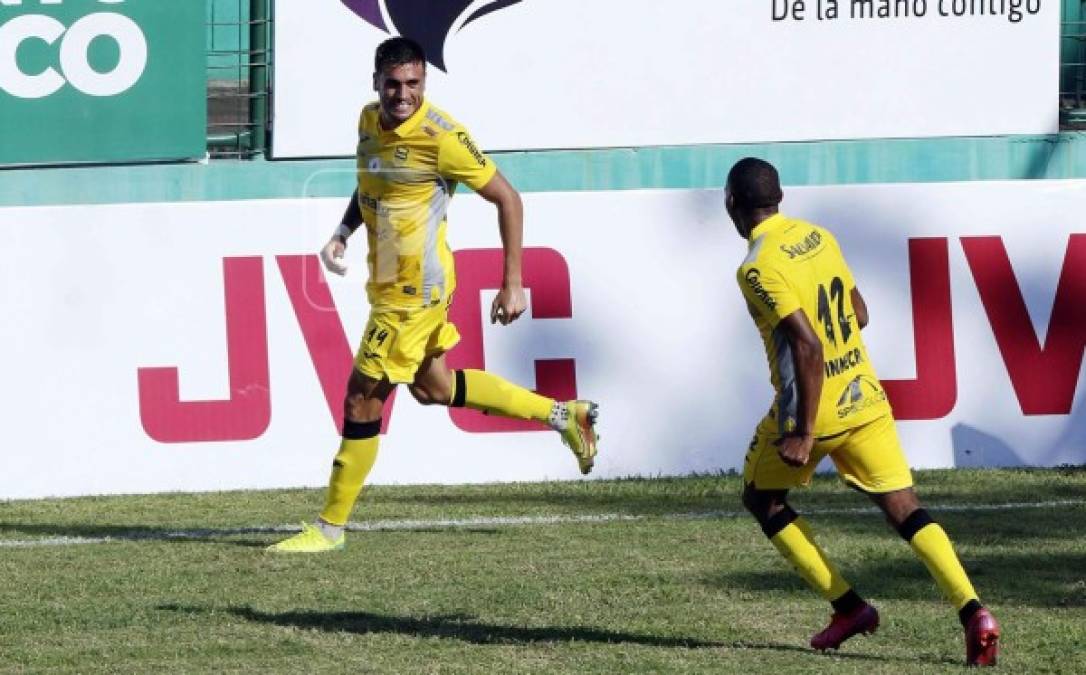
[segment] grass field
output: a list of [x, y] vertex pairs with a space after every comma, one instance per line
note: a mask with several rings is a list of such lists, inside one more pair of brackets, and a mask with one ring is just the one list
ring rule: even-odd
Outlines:
[[[261, 549], [283, 535], [273, 530], [315, 514], [323, 493], [313, 490], [114, 497], [0, 503], [0, 672], [338, 672], [954, 672], [964, 655], [960, 625], [919, 562], [861, 496], [824, 477], [793, 499], [856, 588], [880, 608], [884, 621], [877, 635], [852, 639], [838, 654], [820, 655], [806, 648], [808, 637], [826, 621], [830, 609], [793, 575], [750, 519], [738, 513], [739, 478], [720, 477], [447, 487], [379, 487], [368, 490], [355, 514], [347, 551], [319, 556], [276, 556]], [[922, 498], [952, 536], [979, 591], [1005, 628], [1001, 667], [1008, 672], [1086, 672], [1086, 469], [917, 472]]]

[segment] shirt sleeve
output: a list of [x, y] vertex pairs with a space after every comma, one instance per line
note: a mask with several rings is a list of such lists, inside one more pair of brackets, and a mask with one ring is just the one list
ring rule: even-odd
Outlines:
[[492, 159], [483, 153], [465, 128], [460, 125], [445, 134], [440, 141], [438, 155], [438, 171], [441, 176], [467, 185], [472, 189], [477, 191], [487, 184], [496, 172], [497, 168]]
[[782, 319], [801, 308], [800, 299], [781, 273], [775, 267], [755, 264], [742, 265], [737, 272], [737, 279], [740, 289], [749, 306], [762, 317], [774, 326]]

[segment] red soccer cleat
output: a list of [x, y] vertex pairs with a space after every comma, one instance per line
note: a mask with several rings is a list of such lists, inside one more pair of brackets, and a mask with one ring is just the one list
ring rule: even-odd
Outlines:
[[987, 609], [982, 608], [973, 614], [965, 629], [966, 652], [966, 666], [995, 666], [997, 658], [1000, 629], [999, 624]]
[[824, 629], [812, 637], [810, 643], [811, 647], [817, 650], [837, 649], [846, 640], [859, 633], [872, 634], [877, 630], [879, 623], [879, 613], [872, 605], [865, 603], [860, 607], [849, 614], [834, 613], [831, 617], [830, 624]]

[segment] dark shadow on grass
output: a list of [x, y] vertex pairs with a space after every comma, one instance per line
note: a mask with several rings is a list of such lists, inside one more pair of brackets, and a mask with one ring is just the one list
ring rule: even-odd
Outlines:
[[[270, 527], [221, 528], [190, 528], [135, 527], [120, 525], [87, 525], [35, 524], [0, 522], [0, 534], [15, 534], [34, 535], [44, 537], [64, 537], [94, 539], [108, 539], [112, 541], [149, 542], [204, 543], [253, 548], [264, 548], [275, 541], [295, 534], [298, 530]], [[494, 535], [501, 534], [501, 529], [485, 527], [405, 527], [399, 530], [385, 529], [365, 530], [364, 534], [388, 534], [397, 533], [443, 535]], [[238, 538], [245, 535], [265, 535], [264, 539]]]
[[269, 545], [272, 539], [237, 538], [246, 535], [276, 535], [280, 537], [289, 536], [293, 532], [270, 528], [199, 528], [195, 529], [148, 527], [135, 527], [123, 525], [103, 525], [37, 524], [0, 522], [0, 533], [10, 533], [34, 535], [44, 537], [64, 537], [94, 539], [105, 539], [124, 542], [153, 542], [204, 543], [243, 547], [262, 548]]
[[[1086, 608], [1086, 553], [1047, 553], [1043, 555], [994, 553], [963, 558], [964, 565], [983, 600], [998, 609], [1002, 605], [1026, 606], [1042, 608]], [[901, 600], [942, 602], [942, 598], [924, 565], [905, 548], [901, 556], [875, 561], [839, 559], [835, 561], [850, 584], [862, 595], [877, 604], [878, 600], [889, 598]], [[706, 576], [703, 581], [708, 586], [727, 589], [742, 589], [754, 592], [810, 592], [798, 577], [784, 566], [783, 560], [777, 569], [751, 570]]]
[[[723, 642], [684, 637], [669, 637], [608, 630], [589, 626], [554, 626], [534, 627], [481, 623], [473, 615], [453, 614], [423, 617], [386, 615], [366, 612], [319, 612], [311, 611], [263, 612], [246, 606], [225, 608], [220, 610], [249, 621], [287, 627], [330, 632], [347, 632], [361, 635], [379, 633], [404, 635], [412, 637], [453, 639], [479, 645], [527, 645], [545, 643], [587, 642], [603, 644], [634, 644], [642, 646], [675, 649], [725, 649], [807, 653], [819, 657], [811, 649], [797, 645], [740, 641]], [[900, 658], [869, 654], [833, 652], [834, 658], [887, 662], [904, 661]], [[156, 609], [191, 614], [221, 611], [211, 608], [165, 604]], [[932, 663], [946, 663], [932, 659]]]
[[[346, 632], [360, 634], [382, 633], [399, 634], [417, 637], [434, 637], [455, 639], [479, 645], [550, 643], [563, 642], [628, 643], [655, 647], [696, 649], [726, 647], [728, 644], [681, 637], [676, 638], [612, 631], [584, 626], [550, 626], [538, 627], [514, 626], [479, 622], [472, 616], [461, 614], [420, 617], [388, 615], [365, 612], [330, 612], [308, 611], [264, 612], [248, 607], [230, 607], [222, 610], [245, 620], [273, 625], [331, 632]], [[210, 612], [212, 608], [189, 607], [176, 605], [160, 605], [158, 609], [190, 613]]]

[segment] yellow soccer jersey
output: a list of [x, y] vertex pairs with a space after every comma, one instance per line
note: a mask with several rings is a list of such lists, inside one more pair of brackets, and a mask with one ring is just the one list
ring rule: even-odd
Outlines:
[[461, 182], [476, 190], [482, 188], [497, 172], [493, 161], [480, 151], [466, 129], [447, 114], [425, 101], [414, 115], [392, 131], [380, 127], [378, 103], [370, 103], [361, 111], [357, 151], [358, 203], [367, 232], [369, 279], [366, 292], [372, 307], [408, 309], [436, 305], [450, 296], [455, 287], [455, 274], [452, 253], [446, 241], [446, 211], [457, 184]]
[[798, 392], [791, 349], [779, 321], [798, 310], [803, 310], [822, 342], [824, 358], [824, 380], [813, 434], [818, 437], [832, 435], [868, 422], [891, 411], [886, 395], [869, 360], [854, 314], [851, 297], [855, 283], [836, 240], [830, 232], [810, 223], [776, 214], [755, 227], [750, 236], [748, 256], [738, 269], [737, 280], [764, 343], [776, 396], [772, 412], [781, 433], [794, 430], [797, 420]]

